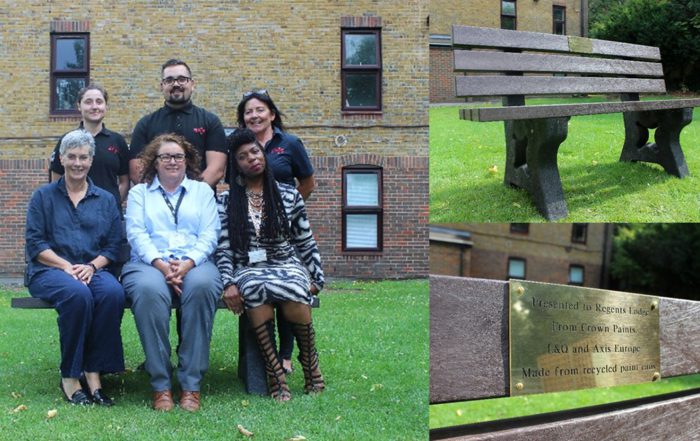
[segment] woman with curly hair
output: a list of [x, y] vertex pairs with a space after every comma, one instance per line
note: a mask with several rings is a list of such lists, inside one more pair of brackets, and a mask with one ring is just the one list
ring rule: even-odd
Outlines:
[[147, 145], [141, 157], [144, 172], [142, 183], [130, 189], [126, 213], [127, 237], [131, 247], [131, 260], [123, 267], [122, 280], [127, 296], [132, 302], [132, 310], [146, 358], [145, 369], [149, 373], [153, 396], [153, 409], [167, 411], [174, 407], [172, 392], [169, 333], [171, 306], [179, 307], [181, 312], [181, 341], [179, 346], [177, 375], [182, 390], [179, 404], [184, 410], [195, 411], [200, 408], [200, 386], [203, 375], [208, 368], [209, 348], [217, 300], [222, 288], [219, 272], [210, 258], [216, 247], [220, 224], [213, 192], [210, 186], [200, 180], [199, 159], [196, 149], [180, 135], [164, 133]]
[[270, 394], [275, 400], [288, 401], [291, 396], [274, 341], [274, 304], [279, 305], [290, 324], [299, 348], [299, 360], [304, 373], [306, 393], [321, 392], [325, 386], [319, 365], [310, 305], [312, 297], [322, 289], [324, 282], [319, 253], [307, 219], [303, 201], [298, 191], [292, 186], [276, 182], [266, 164], [266, 156], [251, 129], [244, 128], [236, 131], [229, 139], [230, 192], [221, 195], [220, 213], [222, 225], [222, 231], [216, 253], [216, 259], [225, 289], [223, 299], [229, 309], [236, 314], [246, 313], [257, 338], [266, 366]]

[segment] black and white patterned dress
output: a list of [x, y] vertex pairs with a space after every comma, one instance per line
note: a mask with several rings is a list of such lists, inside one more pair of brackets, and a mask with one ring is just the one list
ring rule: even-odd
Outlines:
[[[274, 239], [261, 239], [259, 248], [265, 248], [267, 261], [249, 264], [248, 251], [255, 249], [252, 239], [248, 250], [231, 249], [229, 238], [228, 207], [229, 195], [226, 191], [219, 196], [218, 207], [222, 227], [215, 258], [225, 287], [235, 283], [243, 297], [245, 310], [269, 303], [291, 301], [309, 304], [311, 300], [310, 287], [312, 282], [320, 290], [325, 282], [319, 254], [307, 217], [303, 200], [297, 190], [289, 185], [277, 183], [290, 225], [291, 241], [281, 236]], [[249, 218], [248, 229], [251, 238], [255, 236], [253, 224]]]

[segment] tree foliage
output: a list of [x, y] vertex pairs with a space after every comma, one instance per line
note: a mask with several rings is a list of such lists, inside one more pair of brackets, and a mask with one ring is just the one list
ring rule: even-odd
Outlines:
[[700, 300], [700, 224], [670, 223], [672, 224], [624, 224], [617, 227], [613, 243], [613, 254], [610, 268], [614, 287], [621, 290], [646, 293], [664, 296]]
[[654, 46], [659, 46], [668, 88], [674, 90], [689, 90], [700, 91], [700, 0], [591, 0], [589, 5], [590, 19], [590, 35], [595, 38]]

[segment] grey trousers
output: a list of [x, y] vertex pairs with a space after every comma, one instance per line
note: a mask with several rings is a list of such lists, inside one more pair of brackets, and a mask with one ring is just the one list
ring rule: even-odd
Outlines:
[[199, 391], [202, 378], [208, 368], [210, 343], [217, 301], [223, 289], [218, 268], [211, 262], [207, 261], [191, 269], [186, 275], [183, 281], [183, 291], [180, 297], [172, 293], [162, 273], [154, 267], [141, 262], [128, 262], [122, 269], [122, 282], [127, 296], [132, 302], [132, 311], [145, 355], [145, 368], [149, 375], [153, 391], [172, 390], [172, 368], [170, 360], [171, 350], [169, 338], [171, 307], [173, 303], [181, 309], [181, 341], [178, 353], [178, 361], [177, 376], [182, 390]]

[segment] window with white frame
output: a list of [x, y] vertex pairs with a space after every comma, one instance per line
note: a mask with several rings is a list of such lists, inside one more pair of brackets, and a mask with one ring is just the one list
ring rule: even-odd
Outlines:
[[369, 166], [351, 166], [343, 169], [343, 251], [381, 251], [383, 246], [382, 171], [381, 167]]

